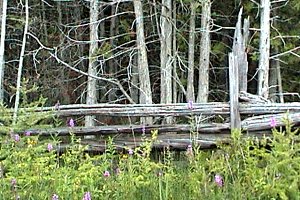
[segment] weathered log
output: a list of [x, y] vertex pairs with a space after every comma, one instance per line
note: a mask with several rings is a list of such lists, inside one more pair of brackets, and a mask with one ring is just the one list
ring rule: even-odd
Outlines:
[[[154, 142], [151, 148], [162, 149], [168, 148], [171, 150], [186, 150], [189, 144], [196, 144], [200, 146], [200, 149], [209, 149], [216, 148], [220, 144], [225, 144], [230, 142], [231, 138], [230, 134], [203, 134], [199, 135], [195, 138], [189, 134], [160, 134]], [[151, 139], [151, 136], [148, 135], [148, 137], [142, 136], [133, 137], [133, 136], [128, 137], [128, 135], [124, 137], [122, 134], [113, 138], [113, 145], [117, 151], [121, 151], [135, 148], [142, 145], [145, 141], [145, 139]], [[82, 145], [87, 146], [86, 151], [91, 152], [104, 152], [107, 147], [107, 139], [103, 138], [102, 139], [92, 140], [82, 140], [81, 143]], [[248, 137], [252, 138], [252, 137], [260, 139], [264, 137], [272, 137], [270, 130], [263, 132], [255, 132], [247, 134], [242, 137]], [[55, 148], [59, 151], [64, 151], [70, 144], [60, 144]]]
[[[149, 133], [153, 130], [158, 130], [159, 133], [188, 133], [192, 132], [203, 133], [230, 133], [230, 125], [227, 123], [212, 123], [208, 124], [203, 124], [194, 125], [186, 124], [162, 125], [150, 125], [146, 126], [140, 125], [117, 125], [105, 126], [85, 127], [81, 127], [65, 128], [67, 127], [48, 129], [46, 130], [42, 129], [30, 130], [33, 135], [37, 135], [46, 136], [54, 135], [63, 136], [70, 135], [71, 132], [75, 134], [80, 136], [85, 135], [105, 135], [120, 134], [143, 133]], [[272, 128], [270, 122], [272, 117], [275, 119], [277, 123], [276, 127], [285, 126], [286, 121], [283, 120], [288, 116], [291, 123], [296, 126], [300, 125], [300, 111], [299, 113], [279, 114], [258, 116], [247, 118], [241, 122], [241, 129], [249, 132], [261, 130], [269, 130]]]
[[32, 135], [36, 135], [47, 136], [53, 135], [64, 136], [70, 135], [72, 133], [79, 136], [86, 135], [107, 135], [118, 134], [145, 133], [149, 133], [153, 130], [158, 130], [159, 133], [165, 133], [169, 132], [178, 133], [188, 133], [194, 131], [201, 133], [214, 133], [229, 132], [229, 126], [227, 123], [223, 124], [219, 123], [214, 123], [210, 124], [200, 124], [196, 126], [196, 130], [193, 130], [195, 127], [188, 124], [166, 125], [151, 125], [147, 126], [137, 125], [119, 125], [105, 126], [85, 127], [81, 127], [65, 128], [67, 127], [49, 129], [45, 130], [46, 129], [41, 129], [29, 130]]
[[[154, 117], [163, 116], [180, 116], [203, 115], [229, 115], [229, 110], [230, 108], [228, 103], [205, 103], [204, 104], [198, 103], [193, 103], [193, 109], [189, 109], [187, 104], [182, 103], [178, 104], [154, 104], [148, 105], [142, 104], [97, 104], [88, 106], [88, 105], [77, 104], [73, 105], [60, 106], [58, 110], [54, 107], [48, 107], [40, 108], [36, 109], [36, 112], [53, 111], [54, 114], [62, 117], [65, 116], [91, 115], [112, 116], [127, 117], [150, 116]], [[290, 112], [300, 112], [300, 103], [296, 102], [292, 103], [263, 103], [255, 104], [243, 103], [239, 103], [239, 108], [240, 114], [252, 114], [256, 115], [265, 114], [272, 114]]]
[[275, 127], [285, 126], [287, 124], [285, 123], [290, 123], [295, 126], [298, 126], [300, 123], [300, 112], [296, 113], [288, 113], [272, 115], [268, 115], [256, 116], [248, 118], [242, 121], [242, 126], [244, 130], [254, 131], [259, 130], [264, 130], [272, 128], [271, 120], [273, 117], [276, 122], [276, 126]]

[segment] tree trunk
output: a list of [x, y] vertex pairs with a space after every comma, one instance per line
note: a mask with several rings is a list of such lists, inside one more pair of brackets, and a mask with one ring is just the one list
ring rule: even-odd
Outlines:
[[4, 56], [5, 48], [5, 44], [6, 26], [7, 6], [7, 0], [2, 0], [0, 4], [1, 4], [1, 8], [0, 9], [2, 10], [1, 21], [1, 32], [0, 49], [0, 102], [4, 102], [4, 83], [3, 85], [4, 77], [5, 60]]
[[260, 29], [260, 38], [259, 51], [260, 53], [258, 71], [258, 87], [257, 91], [259, 95], [265, 98], [268, 98], [269, 94], [269, 67], [270, 45], [270, 9], [271, 5], [270, 4], [270, 0], [261, 0], [261, 8]]
[[208, 101], [209, 83], [209, 64], [210, 60], [209, 59], [211, 47], [210, 44], [210, 31], [211, 9], [211, 4], [210, 0], [203, 0], [201, 4], [202, 4], [201, 28], [201, 32], [200, 49], [199, 73], [199, 78], [198, 91], [197, 102], [200, 103], [204, 103]]
[[186, 98], [188, 102], [190, 100], [194, 102], [195, 101], [194, 84], [194, 56], [195, 48], [194, 50], [195, 44], [195, 17], [197, 6], [198, 3], [194, 1], [191, 1], [190, 6], [191, 13], [190, 20], [189, 38], [189, 42], [188, 61], [188, 68], [187, 87], [187, 93]]
[[16, 92], [16, 96], [14, 109], [13, 120], [13, 124], [16, 124], [17, 120], [17, 116], [19, 105], [20, 97], [21, 81], [23, 65], [24, 55], [25, 53], [26, 39], [28, 31], [29, 21], [29, 9], [28, 0], [25, 0], [25, 25], [24, 29], [22, 45], [20, 55], [19, 62], [17, 79]]
[[[89, 55], [89, 59], [88, 74], [91, 75], [97, 76], [97, 70], [96, 53], [98, 46], [98, 41], [97, 43], [98, 37], [98, 22], [97, 24], [98, 16], [98, 0], [91, 0], [90, 3], [90, 40]], [[86, 104], [93, 104], [97, 103], [97, 90], [96, 86], [97, 80], [89, 76], [88, 75], [87, 88]], [[86, 116], [85, 121], [85, 126], [93, 126], [95, 125], [94, 120], [95, 116]]]
[[173, 27], [174, 25], [173, 32], [173, 57], [174, 55], [173, 62], [173, 95], [173, 103], [177, 103], [178, 102], [177, 99], [178, 95], [177, 94], [177, 76], [178, 78], [177, 69], [177, 45], [176, 28], [176, 14], [177, 16], [176, 9], [176, 1], [173, 1]]
[[132, 98], [135, 102], [139, 102], [139, 95], [138, 97], [139, 92], [138, 87], [139, 81], [138, 64], [138, 58], [137, 54], [134, 54], [130, 55], [130, 71], [128, 77], [129, 75], [129, 84], [130, 94]]
[[[113, 38], [116, 34], [116, 28], [117, 16], [113, 16], [116, 14], [116, 6], [118, 5], [112, 5], [111, 10], [111, 17], [112, 15], [110, 22], [110, 37]], [[109, 102], [114, 102], [116, 99], [117, 101], [117, 96], [116, 91], [117, 89], [115, 85], [110, 84], [109, 89], [110, 90], [108, 94], [108, 98]], [[115, 63], [114, 58], [110, 58], [109, 62], [108, 60], [108, 65], [109, 73], [110, 75], [114, 75], [117, 71], [117, 64]], [[110, 39], [110, 48], [113, 49], [114, 47], [114, 39]], [[111, 52], [112, 54], [115, 52]]]
[[[147, 57], [146, 45], [145, 40], [144, 32], [143, 13], [142, 4], [140, 0], [133, 0], [136, 19], [136, 37], [138, 53], [138, 63], [139, 81], [140, 91], [139, 102], [142, 104], [152, 104], [152, 95], [150, 82], [149, 69]], [[141, 119], [142, 123], [147, 124], [152, 124], [152, 118], [147, 117], [149, 118], [143, 118]]]
[[[161, 51], [160, 55], [161, 61], [161, 103], [172, 103], [172, 26], [171, 22], [172, 16], [172, 1], [170, 0], [162, 0], [161, 22]], [[172, 123], [172, 118], [168, 116], [165, 120], [166, 123]]]

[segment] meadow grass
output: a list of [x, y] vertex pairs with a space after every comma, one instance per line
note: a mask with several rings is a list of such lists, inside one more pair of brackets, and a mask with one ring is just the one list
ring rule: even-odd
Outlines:
[[80, 139], [72, 135], [70, 145], [62, 154], [56, 151], [61, 141], [56, 138], [46, 140], [26, 133], [19, 135], [12, 133], [1, 136], [0, 159], [0, 199], [33, 199], [37, 200], [48, 199], [85, 199], [142, 199], [156, 200], [209, 199], [300, 199], [300, 160], [299, 135], [288, 126], [286, 130], [281, 132], [273, 128], [273, 137], [260, 140], [242, 137], [240, 132], [232, 132], [232, 139], [230, 144], [224, 144], [215, 149], [207, 151], [200, 150], [197, 145], [189, 145], [185, 151], [179, 154], [166, 149], [161, 153], [157, 154], [156, 159], [152, 159], [151, 148], [152, 144], [156, 139], [157, 131], [154, 130], [152, 139], [146, 140], [143, 145], [135, 149], [126, 149], [123, 153], [116, 152], [112, 140], [108, 141], [107, 150], [103, 154], [93, 155], [86, 153], [86, 146], [81, 145]]

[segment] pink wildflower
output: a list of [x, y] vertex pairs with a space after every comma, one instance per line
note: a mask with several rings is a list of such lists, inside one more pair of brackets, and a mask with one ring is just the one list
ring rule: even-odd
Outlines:
[[276, 117], [271, 117], [270, 122], [270, 126], [273, 128], [275, 128], [277, 124], [277, 122], [275, 118]]
[[193, 102], [194, 101], [190, 100], [188, 102], [188, 109], [192, 110], [193, 108]]
[[223, 184], [223, 179], [221, 175], [217, 174], [215, 176], [215, 184], [216, 182], [217, 186], [222, 187], [224, 183]]
[[47, 148], [49, 152], [52, 150], [53, 150], [53, 145], [50, 143], [48, 143]]
[[68, 127], [74, 127], [75, 125], [75, 121], [71, 118], [69, 121], [68, 125], [70, 126]]
[[109, 177], [110, 176], [110, 172], [106, 170], [103, 174], [104, 177]]

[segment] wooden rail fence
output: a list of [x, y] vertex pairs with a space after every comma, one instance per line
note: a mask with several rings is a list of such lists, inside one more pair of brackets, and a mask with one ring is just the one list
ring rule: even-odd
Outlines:
[[[271, 118], [276, 121], [276, 127], [285, 125], [283, 119], [288, 117], [289, 121], [296, 127], [300, 125], [300, 103], [296, 102], [292, 103], [272, 103], [265, 99], [259, 96], [247, 93], [247, 73], [248, 67], [245, 42], [247, 41], [249, 22], [245, 18], [243, 31], [241, 25], [242, 9], [239, 14], [233, 41], [233, 52], [229, 53], [229, 75], [230, 79], [229, 92], [229, 103], [222, 102], [206, 103], [203, 104], [195, 103], [191, 106], [186, 103], [170, 104], [123, 104], [65, 105], [50, 107], [37, 108], [34, 112], [44, 112], [53, 111], [53, 114], [59, 117], [73, 117], [93, 115], [98, 116], [115, 118], [119, 117], [131, 119], [133, 117], [145, 117], [164, 118], [170, 116], [177, 118], [194, 118], [193, 123], [178, 123], [179, 119], [173, 124], [139, 124], [131, 123], [124, 125], [117, 124], [113, 125], [89, 127], [65, 127], [42, 130], [30, 130], [34, 136], [35, 133], [44, 136], [54, 135], [63, 136], [69, 135], [71, 131], [73, 134], [82, 136], [89, 135], [96, 135], [95, 139], [84, 140], [81, 142], [88, 145], [90, 151], [103, 151], [106, 146], [106, 142], [105, 138], [109, 135], [113, 137], [117, 148], [121, 149], [127, 146], [132, 147], [140, 145], [151, 130], [158, 130], [158, 138], [153, 147], [162, 148], [166, 146], [173, 148], [186, 148], [188, 144], [194, 142], [200, 144], [201, 148], [210, 148], [216, 145], [218, 141], [225, 142], [230, 138], [230, 132], [236, 129], [240, 130], [247, 136], [254, 136], [261, 137], [265, 135], [270, 135], [271, 126], [270, 123]], [[225, 120], [219, 123], [208, 123], [213, 120], [204, 120], [221, 115]]]

